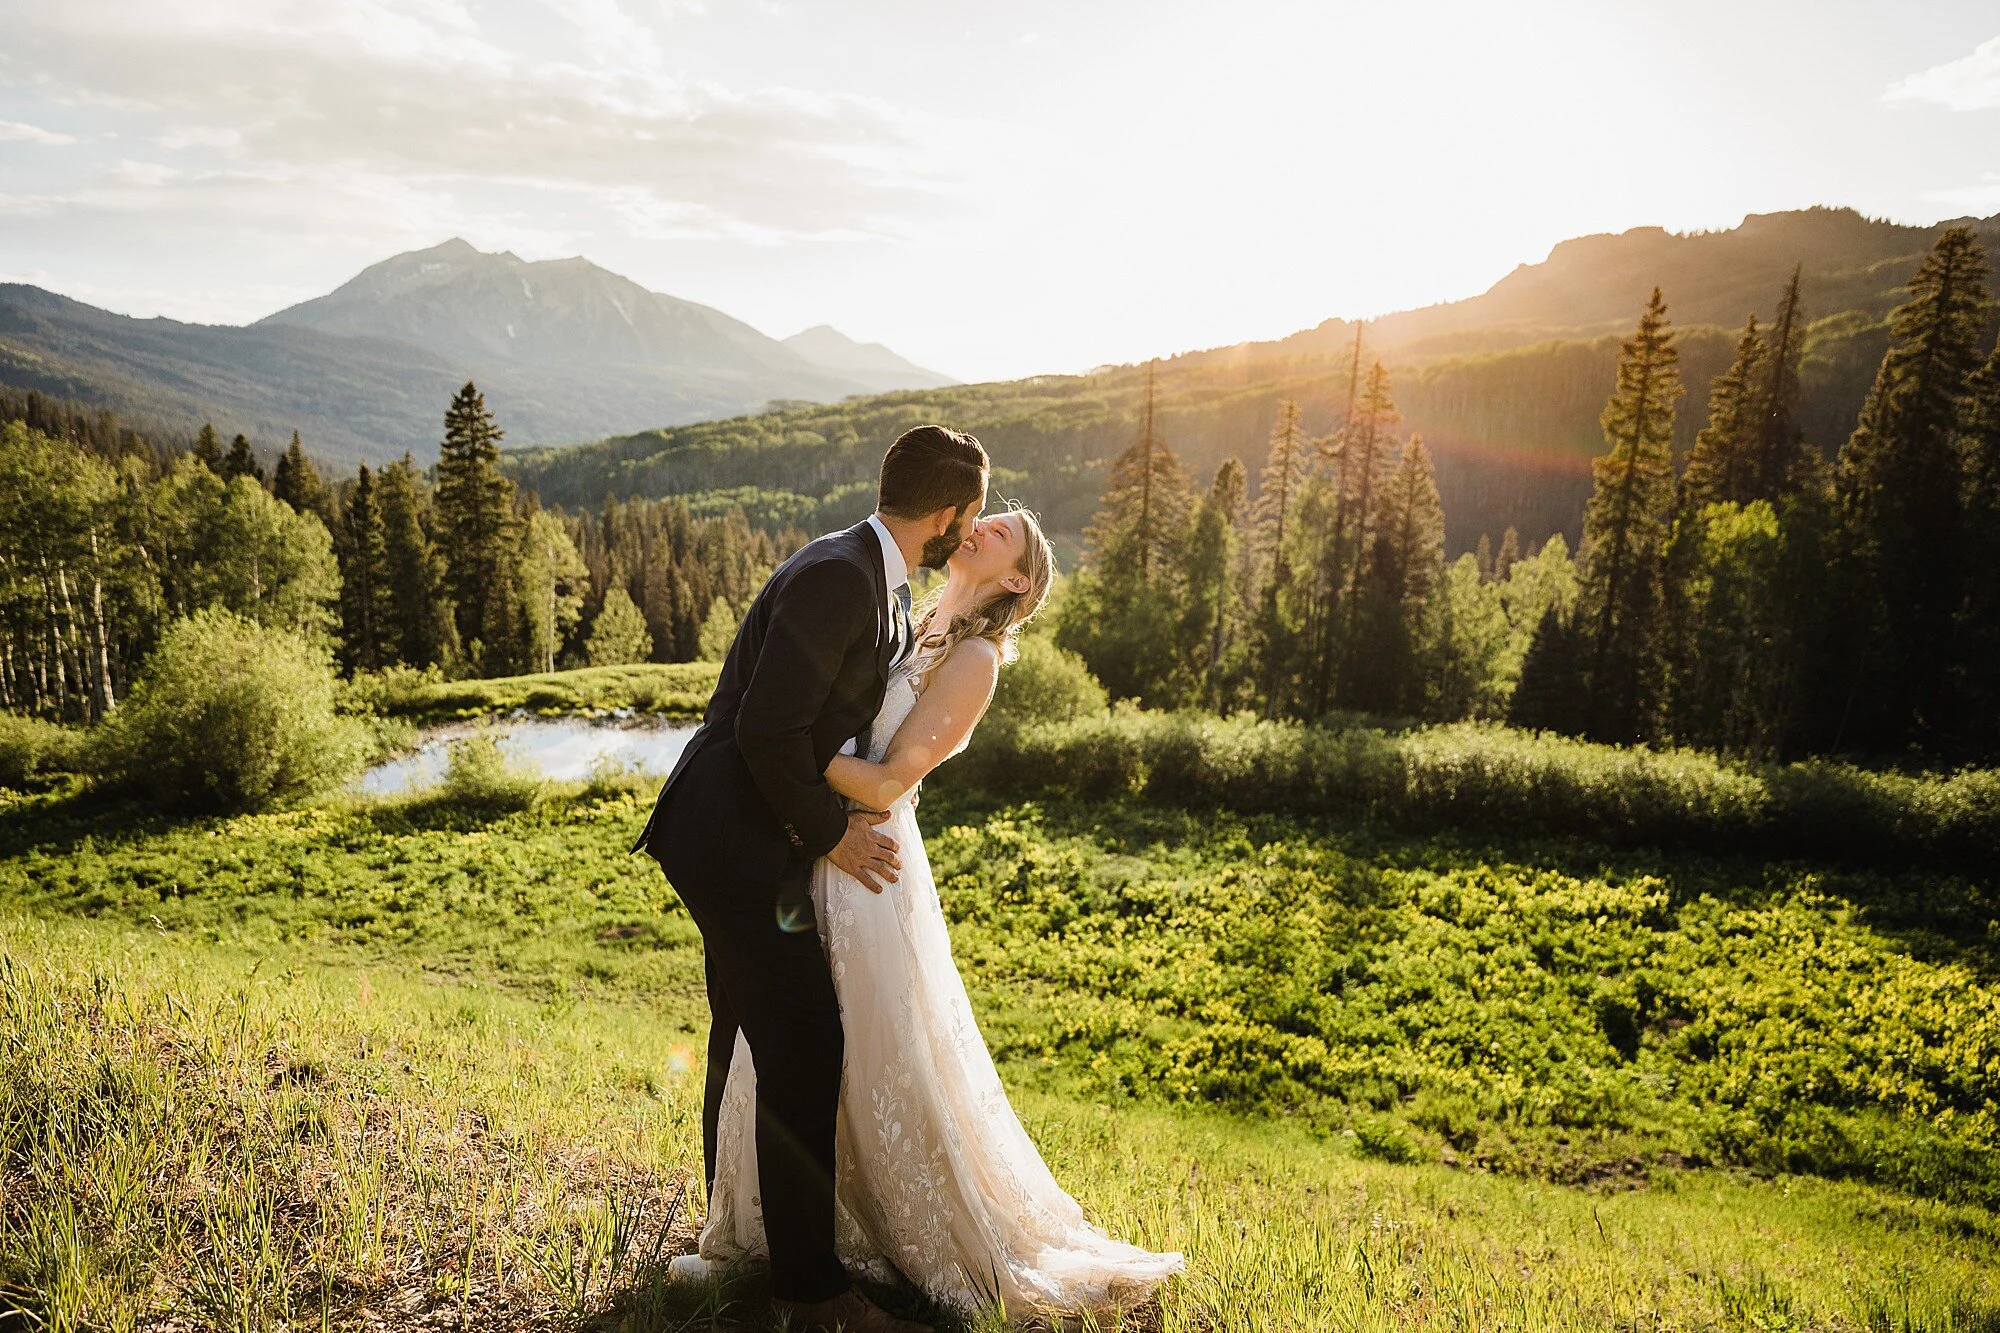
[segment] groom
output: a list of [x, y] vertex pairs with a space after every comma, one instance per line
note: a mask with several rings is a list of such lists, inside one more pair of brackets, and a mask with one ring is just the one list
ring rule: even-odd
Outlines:
[[781, 565], [751, 604], [725, 661], [702, 723], [685, 748], [635, 846], [655, 857], [702, 932], [711, 1022], [703, 1128], [707, 1183], [713, 1189], [718, 1113], [739, 1028], [749, 1044], [757, 1073], [756, 1153], [775, 1304], [795, 1328], [890, 1333], [922, 1327], [893, 1320], [853, 1289], [834, 1248], [834, 1144], [843, 1055], [842, 1027], [833, 984], [811, 911], [810, 878], [813, 861], [822, 855], [878, 893], [900, 868], [894, 842], [874, 829], [884, 815], [846, 809], [822, 778], [825, 767], [876, 717], [892, 663], [910, 648], [906, 571], [943, 567], [984, 505], [989, 466], [978, 440], [936, 424], [909, 429], [892, 444], [880, 467], [877, 512], [864, 522], [810, 542]]

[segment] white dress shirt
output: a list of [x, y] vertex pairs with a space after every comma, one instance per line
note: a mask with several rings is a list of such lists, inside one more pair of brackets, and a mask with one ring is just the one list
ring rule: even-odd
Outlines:
[[[877, 515], [871, 514], [866, 521], [875, 531], [880, 549], [887, 595], [885, 606], [886, 623], [893, 633], [898, 621], [898, 601], [895, 590], [909, 582], [907, 563], [895, 539]], [[858, 737], [848, 740], [839, 751], [843, 754], [852, 755], [858, 752]], [[901, 645], [900, 652], [908, 652], [908, 645]]]

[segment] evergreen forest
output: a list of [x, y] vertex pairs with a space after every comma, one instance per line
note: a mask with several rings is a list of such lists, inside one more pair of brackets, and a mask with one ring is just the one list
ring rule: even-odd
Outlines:
[[[1596, 384], [1596, 452], [1573, 514], [1539, 524], [1548, 495], [1490, 531], [1455, 522], [1430, 444], [1407, 424], [1411, 396], [1435, 405], [1442, 388], [1420, 368], [1399, 382], [1356, 329], [1334, 363], [1222, 393], [1227, 363], [1156, 363], [1103, 376], [1134, 397], [1129, 437], [1101, 461], [1093, 443], [1127, 419], [1105, 386], [1020, 381], [1005, 421], [993, 385], [888, 395], [664, 432], [669, 447], [636, 457], [632, 440], [560, 451], [503, 451], [504, 429], [469, 383], [446, 406], [435, 466], [402, 460], [328, 477], [296, 435], [277, 453], [204, 427], [192, 439], [150, 438], [105, 413], [29, 395], [0, 397], [0, 707], [63, 722], [92, 722], [115, 708], [165, 624], [210, 606], [318, 638], [348, 674], [410, 669], [455, 679], [720, 656], [743, 606], [775, 563], [813, 533], [858, 520], [872, 505], [872, 463], [896, 432], [930, 415], [983, 430], [996, 460], [995, 495], [1034, 502], [1080, 560], [1058, 604], [1055, 635], [1117, 697], [1148, 705], [1315, 721], [1343, 714], [1442, 722], [1486, 718], [1608, 742], [1699, 747], [1758, 759], [1834, 755], [1967, 763], [2000, 754], [2000, 597], [1988, 577], [2000, 548], [2000, 371], [1988, 260], [1971, 228], [1942, 232], [1881, 331], [1882, 352], [1843, 440], [1826, 441], [1827, 412], [1809, 410], [1817, 334], [1797, 274], [1719, 350], [1713, 329], [1677, 330], [1667, 294], [1656, 290]], [[1498, 501], [1491, 495], [1462, 501], [1482, 518]]]

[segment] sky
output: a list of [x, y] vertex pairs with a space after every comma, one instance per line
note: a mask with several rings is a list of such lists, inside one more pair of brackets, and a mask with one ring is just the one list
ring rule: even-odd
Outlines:
[[715, 306], [777, 337], [823, 322], [970, 381], [1070, 372], [1473, 295], [1567, 237], [1655, 224], [1681, 231], [1733, 227], [1747, 214], [1831, 203], [1910, 223], [2000, 211], [2000, 5], [1922, 0], [1542, 0], [1348, 4], [1341, 0], [1017, 0], [1005, 5], [879, 0], [13, 0], [0, 50], [0, 281], [27, 281], [125, 314], [238, 324], [332, 289], [372, 262], [454, 237], [535, 260], [581, 254], [650, 288]]

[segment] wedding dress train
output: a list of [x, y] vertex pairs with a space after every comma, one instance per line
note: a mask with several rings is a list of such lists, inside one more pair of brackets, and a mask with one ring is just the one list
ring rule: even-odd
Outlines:
[[[881, 828], [899, 845], [900, 878], [878, 895], [824, 859], [815, 864], [812, 893], [842, 1012], [845, 1064], [837, 1145], [837, 1244], [845, 1263], [886, 1280], [889, 1266], [941, 1303], [964, 1311], [1002, 1301], [1010, 1313], [1103, 1311], [1137, 1305], [1183, 1264], [1179, 1253], [1154, 1253], [1114, 1239], [1087, 1222], [1078, 1204], [1057, 1184], [1010, 1106], [954, 964], [946, 923], [910, 799], [896, 802]], [[715, 1181], [699, 1254], [716, 1263], [765, 1253], [754, 1140], [755, 1076], [748, 1044], [739, 1033], [721, 1111]], [[918, 696], [908, 675], [894, 673], [873, 727], [870, 758], [877, 761]]]

